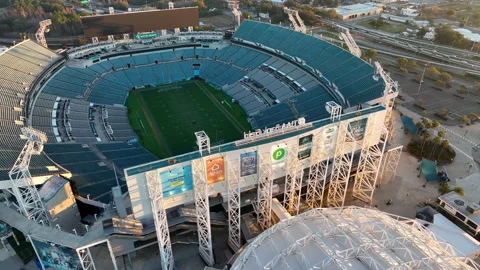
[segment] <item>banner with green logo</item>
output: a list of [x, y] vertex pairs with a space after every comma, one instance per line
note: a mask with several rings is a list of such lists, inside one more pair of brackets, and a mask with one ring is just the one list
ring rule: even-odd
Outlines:
[[287, 153], [287, 148], [286, 144], [282, 143], [280, 144], [271, 146], [271, 165], [274, 166], [281, 166], [285, 164]]

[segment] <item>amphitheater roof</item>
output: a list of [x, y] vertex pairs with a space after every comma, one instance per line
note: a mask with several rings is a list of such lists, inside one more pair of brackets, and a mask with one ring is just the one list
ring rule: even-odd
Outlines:
[[460, 252], [431, 232], [417, 221], [392, 215], [373, 209], [354, 207], [336, 208], [314, 209], [279, 223], [265, 231], [243, 249], [233, 264], [232, 269], [378, 269], [480, 269], [471, 259], [463, 256]]

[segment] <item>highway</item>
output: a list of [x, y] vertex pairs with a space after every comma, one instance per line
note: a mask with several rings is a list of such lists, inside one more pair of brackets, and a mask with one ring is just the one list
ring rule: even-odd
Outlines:
[[349, 29], [352, 34], [356, 33], [367, 38], [381, 42], [383, 44], [387, 44], [394, 47], [403, 49], [421, 55], [438, 60], [441, 62], [446, 62], [455, 67], [462, 67], [463, 69], [474, 70], [480, 72], [480, 62], [471, 58], [478, 57], [480, 60], [480, 54], [465, 50], [439, 45], [426, 41], [406, 38], [399, 35], [391, 34], [373, 30], [358, 25], [354, 25], [341, 22], [336, 22], [320, 18], [318, 19], [322, 22], [331, 25], [340, 25]]

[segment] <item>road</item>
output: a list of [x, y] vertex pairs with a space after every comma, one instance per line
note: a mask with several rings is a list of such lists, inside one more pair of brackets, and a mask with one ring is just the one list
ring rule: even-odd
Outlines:
[[339, 22], [330, 21], [319, 17], [319, 20], [327, 24], [334, 25], [340, 25], [349, 29], [352, 34], [357, 34], [376, 42], [380, 42], [401, 49], [408, 51], [443, 62], [446, 62], [455, 67], [461, 67], [470, 70], [480, 71], [480, 62], [473, 59], [475, 57], [480, 58], [480, 54], [465, 50], [434, 44], [431, 42], [403, 37], [399, 35], [386, 33], [366, 28], [362, 26]]

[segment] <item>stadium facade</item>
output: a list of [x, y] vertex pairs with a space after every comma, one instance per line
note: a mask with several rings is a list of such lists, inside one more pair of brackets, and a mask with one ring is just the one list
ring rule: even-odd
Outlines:
[[[148, 45], [138, 41], [102, 42], [73, 49], [67, 57], [61, 56], [30, 41], [24, 41], [0, 55], [3, 64], [0, 80], [4, 87], [2, 139], [3, 149], [0, 186], [4, 191], [8, 206], [1, 205], [0, 219], [25, 234], [33, 242], [39, 257], [49, 243], [57, 247], [55, 252], [65, 257], [77, 253], [79, 259], [67, 264], [80, 264], [85, 270], [96, 265], [90, 249], [106, 244], [112, 260], [112, 268], [117, 269], [115, 258], [136, 249], [133, 242], [116, 241], [118, 235], [127, 235], [133, 238], [156, 234], [159, 246], [163, 269], [173, 269], [174, 263], [169, 232], [173, 226], [172, 213], [194, 206], [191, 215], [198, 231], [199, 253], [208, 266], [215, 263], [212, 246], [210, 207], [215, 203], [223, 205], [228, 215], [229, 246], [236, 251], [244, 245], [241, 227], [241, 208], [253, 205], [258, 224], [264, 231], [272, 226], [272, 197], [282, 195], [284, 208], [292, 215], [320, 207], [344, 207], [350, 180], [353, 184], [353, 197], [370, 204], [382, 167], [395, 171], [395, 163], [384, 157], [386, 152], [399, 150], [388, 144], [391, 127], [390, 115], [397, 92], [395, 84], [376, 62], [373, 66], [339, 47], [313, 37], [278, 26], [254, 21], [245, 21], [230, 39], [225, 39], [222, 32], [179, 33], [158, 37]], [[245, 111], [254, 130], [245, 133], [243, 139], [215, 146], [210, 144], [209, 134], [201, 130], [191, 136], [197, 142], [198, 150], [160, 160], [137, 143], [136, 134], [128, 124], [127, 109], [123, 106], [130, 90], [148, 86], [174, 83], [199, 78], [230, 95]], [[42, 199], [32, 187], [46, 182], [54, 174], [69, 179], [79, 204], [103, 208], [102, 213], [81, 231], [68, 232], [53, 220], [49, 220]], [[28, 174], [12, 179], [12, 167]], [[14, 211], [16, 206], [30, 217], [30, 222]], [[253, 200], [242, 198], [246, 192], [255, 194]], [[25, 159], [25, 153], [30, 153], [26, 164], [17, 162]], [[36, 145], [35, 152], [25, 149], [30, 145]], [[44, 267], [51, 263], [41, 259]]]

